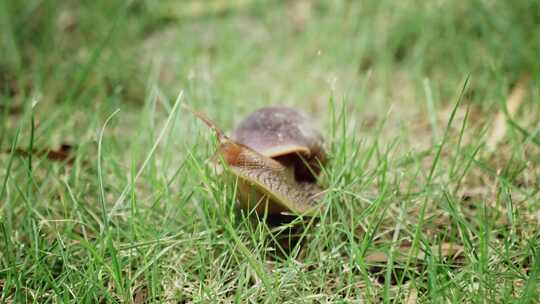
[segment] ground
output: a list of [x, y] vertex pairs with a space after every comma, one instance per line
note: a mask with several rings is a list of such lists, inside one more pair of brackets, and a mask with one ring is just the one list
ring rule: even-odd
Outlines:
[[[85, 2], [0, 0], [0, 297], [2, 302], [133, 302], [137, 303], [244, 302], [298, 303], [303, 302], [402, 303], [463, 302], [536, 303], [540, 286], [540, 59], [540, 36], [533, 33], [540, 23], [540, 5], [534, 1], [322, 1], [97, 1]], [[323, 210], [316, 219], [296, 219], [293, 223], [300, 240], [288, 247], [281, 240], [290, 226], [274, 226], [237, 208], [233, 184], [216, 177], [206, 164], [217, 145], [212, 132], [179, 106], [185, 104], [205, 113], [228, 133], [245, 116], [260, 106], [278, 104], [305, 110], [324, 134], [331, 160], [318, 181], [327, 190]]]

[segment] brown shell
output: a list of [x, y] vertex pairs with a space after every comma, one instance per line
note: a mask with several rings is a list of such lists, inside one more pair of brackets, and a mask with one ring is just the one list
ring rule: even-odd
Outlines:
[[304, 114], [292, 108], [275, 106], [273, 107], [264, 107], [254, 112], [244, 119], [234, 131], [233, 136], [234, 141], [249, 147], [265, 156], [273, 158], [282, 163], [288, 166], [292, 164], [294, 166], [295, 176], [299, 181], [314, 181], [321, 170], [320, 165], [326, 163], [326, 153], [324, 149], [324, 141], [322, 135], [314, 126]]

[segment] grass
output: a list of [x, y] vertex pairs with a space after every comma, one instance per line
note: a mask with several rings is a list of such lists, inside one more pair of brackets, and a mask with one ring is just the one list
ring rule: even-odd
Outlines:
[[[540, 21], [540, 6], [534, 1], [440, 1], [436, 3], [417, 1], [241, 1], [205, 6], [195, 1], [94, 1], [82, 3], [0, 0], [0, 187], [0, 302], [157, 302], [371, 302], [404, 303], [459, 302], [538, 303], [540, 264], [540, 145], [539, 41], [532, 31]], [[220, 181], [205, 164], [215, 149], [213, 134], [178, 106], [182, 101], [204, 112], [225, 130], [231, 130], [240, 119], [259, 106], [280, 103], [306, 110], [325, 134], [331, 160], [319, 180], [328, 190], [319, 220], [297, 219], [294, 226], [272, 226], [235, 208], [235, 184]], [[502, 138], [496, 140], [496, 150], [487, 149], [498, 113], [507, 117]], [[519, 84], [527, 89], [515, 112], [507, 111], [509, 97]], [[302, 241], [287, 248], [281, 239], [294, 231]], [[67, 154], [57, 149], [62, 143], [72, 146]]]

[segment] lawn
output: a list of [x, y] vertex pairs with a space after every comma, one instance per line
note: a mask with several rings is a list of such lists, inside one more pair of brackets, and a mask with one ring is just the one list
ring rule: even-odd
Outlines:
[[[539, 303], [540, 292], [540, 3], [532, 0], [404, 1], [243, 0], [121, 1], [0, 0], [0, 302], [12, 303], [232, 303]], [[228, 133], [247, 115], [262, 106], [283, 104], [306, 112], [324, 135], [330, 158], [318, 181], [326, 190], [321, 211], [314, 218], [300, 217], [280, 226], [237, 208], [235, 182], [221, 180], [207, 165], [217, 146], [213, 132], [180, 106], [184, 104], [204, 113]], [[296, 241], [286, 246], [283, 241], [292, 230]]]

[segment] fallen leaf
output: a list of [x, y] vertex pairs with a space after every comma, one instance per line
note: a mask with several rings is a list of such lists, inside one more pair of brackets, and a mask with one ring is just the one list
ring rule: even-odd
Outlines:
[[[72, 154], [72, 149], [73, 149], [72, 145], [66, 143], [62, 143], [58, 149], [54, 150], [44, 150], [46, 149], [39, 150], [35, 150], [29, 151], [25, 149], [17, 148], [14, 152], [19, 155], [23, 156], [34, 155], [41, 156], [45, 156], [48, 160], [61, 162], [65, 161], [69, 164], [72, 164], [74, 160], [74, 156]], [[8, 150], [5, 153], [11, 154], [11, 150]]]
[[524, 99], [526, 92], [526, 86], [529, 80], [528, 75], [525, 75], [519, 80], [508, 96], [506, 104], [507, 112], [503, 109], [499, 110], [495, 119], [492, 130], [491, 134], [487, 141], [487, 147], [489, 151], [493, 152], [496, 148], [498, 144], [504, 137], [507, 131], [507, 115], [512, 118], [517, 112]]
[[381, 251], [377, 251], [377, 252], [370, 253], [370, 254], [366, 256], [365, 260], [368, 262], [375, 263], [380, 263], [387, 262], [388, 258], [388, 257], [385, 253]]
[[7, 114], [10, 115], [18, 115], [22, 113], [23, 111], [23, 107], [19, 105], [10, 106], [0, 105], [0, 114], [5, 111], [7, 111]]
[[49, 160], [56, 161], [65, 161], [72, 162], [73, 158], [72, 154], [71, 156], [72, 147], [71, 145], [63, 143], [57, 150], [52, 150], [47, 152], [47, 157]]
[[148, 289], [146, 286], [142, 286], [144, 287], [138, 288], [135, 292], [133, 302], [133, 303], [137, 304], [141, 304], [146, 303], [146, 299], [148, 298]]
[[[443, 243], [439, 245], [433, 245], [431, 248], [431, 252], [435, 255], [439, 254], [444, 257], [456, 257], [460, 255], [463, 251], [463, 246], [452, 243]], [[367, 255], [365, 258], [366, 261], [372, 263], [384, 263], [388, 261], [388, 255], [384, 252], [380, 251], [376, 251]], [[411, 246], [407, 245], [408, 246], [403, 246], [398, 249], [395, 255], [395, 260], [400, 261], [405, 261], [411, 250]], [[425, 253], [419, 249], [418, 255], [415, 257], [420, 260], [425, 259]]]
[[[458, 245], [453, 243], [444, 243], [439, 246], [435, 245], [431, 247], [431, 251], [436, 254], [439, 254], [444, 257], [452, 257], [454, 258], [460, 255], [463, 251], [463, 246]], [[419, 259], [423, 259], [426, 257], [425, 256], [424, 252], [420, 252], [418, 256]]]

